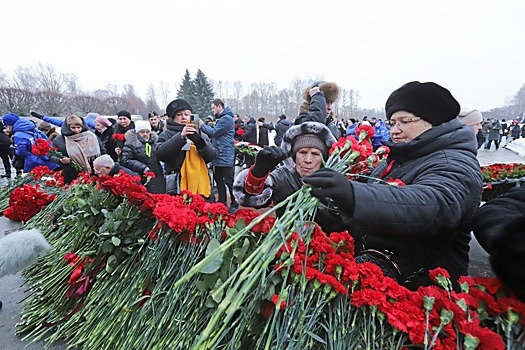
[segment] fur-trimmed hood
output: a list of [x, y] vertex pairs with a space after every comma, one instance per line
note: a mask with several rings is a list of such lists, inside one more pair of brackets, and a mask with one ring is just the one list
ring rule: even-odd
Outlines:
[[302, 98], [308, 102], [312, 101], [311, 100], [311, 96], [309, 94], [310, 89], [315, 86], [319, 86], [319, 88], [324, 94], [327, 102], [336, 102], [339, 97], [339, 88], [337, 84], [333, 82], [316, 82], [308, 87], [303, 91]]
[[295, 158], [292, 154], [292, 150], [295, 140], [298, 136], [308, 134], [312, 134], [320, 138], [327, 146], [329, 150], [333, 143], [337, 141], [331, 132], [326, 125], [316, 122], [304, 122], [304, 123], [290, 127], [286, 133], [284, 134], [283, 139], [281, 146], [290, 156], [283, 161], [284, 165], [292, 172], [296, 171], [295, 170]]

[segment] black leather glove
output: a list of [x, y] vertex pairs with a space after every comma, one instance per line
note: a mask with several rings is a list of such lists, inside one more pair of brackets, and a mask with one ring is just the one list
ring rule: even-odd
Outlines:
[[39, 119], [43, 119], [44, 115], [38, 113], [33, 111], [30, 112], [31, 116], [32, 116]]
[[331, 197], [339, 209], [339, 211], [351, 216], [353, 215], [354, 205], [353, 187], [350, 180], [342, 174], [330, 169], [322, 168], [314, 173], [303, 178], [303, 182], [312, 186], [311, 194], [316, 197]]
[[255, 158], [255, 163], [251, 171], [252, 175], [258, 178], [264, 177], [268, 172], [272, 170], [282, 161], [288, 157], [288, 155], [286, 151], [280, 147], [276, 146], [267, 146], [258, 152]]
[[194, 132], [196, 133], [186, 135], [188, 136], [186, 137], [193, 142], [197, 148], [198, 149], [200, 150], [204, 148], [206, 144], [204, 140], [198, 132]]

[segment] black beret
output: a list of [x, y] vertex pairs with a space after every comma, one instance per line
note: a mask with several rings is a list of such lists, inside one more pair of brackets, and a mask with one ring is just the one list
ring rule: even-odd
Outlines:
[[178, 99], [171, 101], [166, 108], [166, 114], [167, 114], [169, 118], [173, 118], [176, 112], [182, 110], [189, 110], [193, 113], [192, 107], [191, 106], [188, 101], [187, 101], [183, 99]]
[[385, 108], [387, 117], [389, 121], [393, 113], [401, 110], [412, 113], [435, 126], [456, 118], [460, 111], [460, 106], [457, 100], [451, 94], [448, 90], [437, 84], [432, 82], [428, 82], [422, 83], [417, 81], [413, 81], [404, 85], [392, 92], [386, 102]]
[[117, 113], [117, 117], [122, 116], [123, 116], [131, 120], [131, 116], [130, 112], [129, 112], [125, 110], [122, 110]]

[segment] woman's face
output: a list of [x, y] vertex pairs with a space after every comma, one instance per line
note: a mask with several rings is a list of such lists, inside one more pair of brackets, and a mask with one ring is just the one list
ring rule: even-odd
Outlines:
[[75, 134], [79, 134], [82, 130], [82, 125], [76, 124], [68, 124], [68, 128]]
[[94, 120], [95, 129], [100, 132], [103, 132], [107, 127], [100, 123], [101, 122], [95, 121]]
[[403, 111], [398, 111], [393, 113], [390, 120], [391, 127], [390, 132], [391, 138], [394, 143], [410, 142], [411, 141], [426, 131], [432, 128], [432, 124], [431, 124], [409, 112]]
[[176, 112], [174, 117], [174, 121], [179, 124], [186, 124], [190, 123], [191, 119], [191, 111], [186, 109], [187, 110], [181, 110]]
[[320, 169], [322, 165], [323, 156], [321, 151], [316, 148], [302, 148], [297, 151], [295, 156], [296, 170], [301, 178], [311, 174]]
[[118, 119], [118, 124], [123, 127], [125, 128], [129, 126], [131, 122], [131, 120], [126, 117], [122, 116], [119, 116]]

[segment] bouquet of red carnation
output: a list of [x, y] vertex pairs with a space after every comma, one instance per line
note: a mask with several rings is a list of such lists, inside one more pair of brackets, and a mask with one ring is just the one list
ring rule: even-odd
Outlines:
[[49, 195], [39, 190], [39, 185], [33, 186], [25, 184], [22, 186], [13, 190], [9, 196], [9, 207], [3, 212], [4, 216], [14, 221], [19, 221], [26, 222], [38, 213], [57, 197], [54, 195]]
[[125, 134], [116, 133], [118, 134], [112, 134], [113, 140], [114, 138], [117, 142], [117, 147], [122, 148], [124, 144], [125, 140]]

